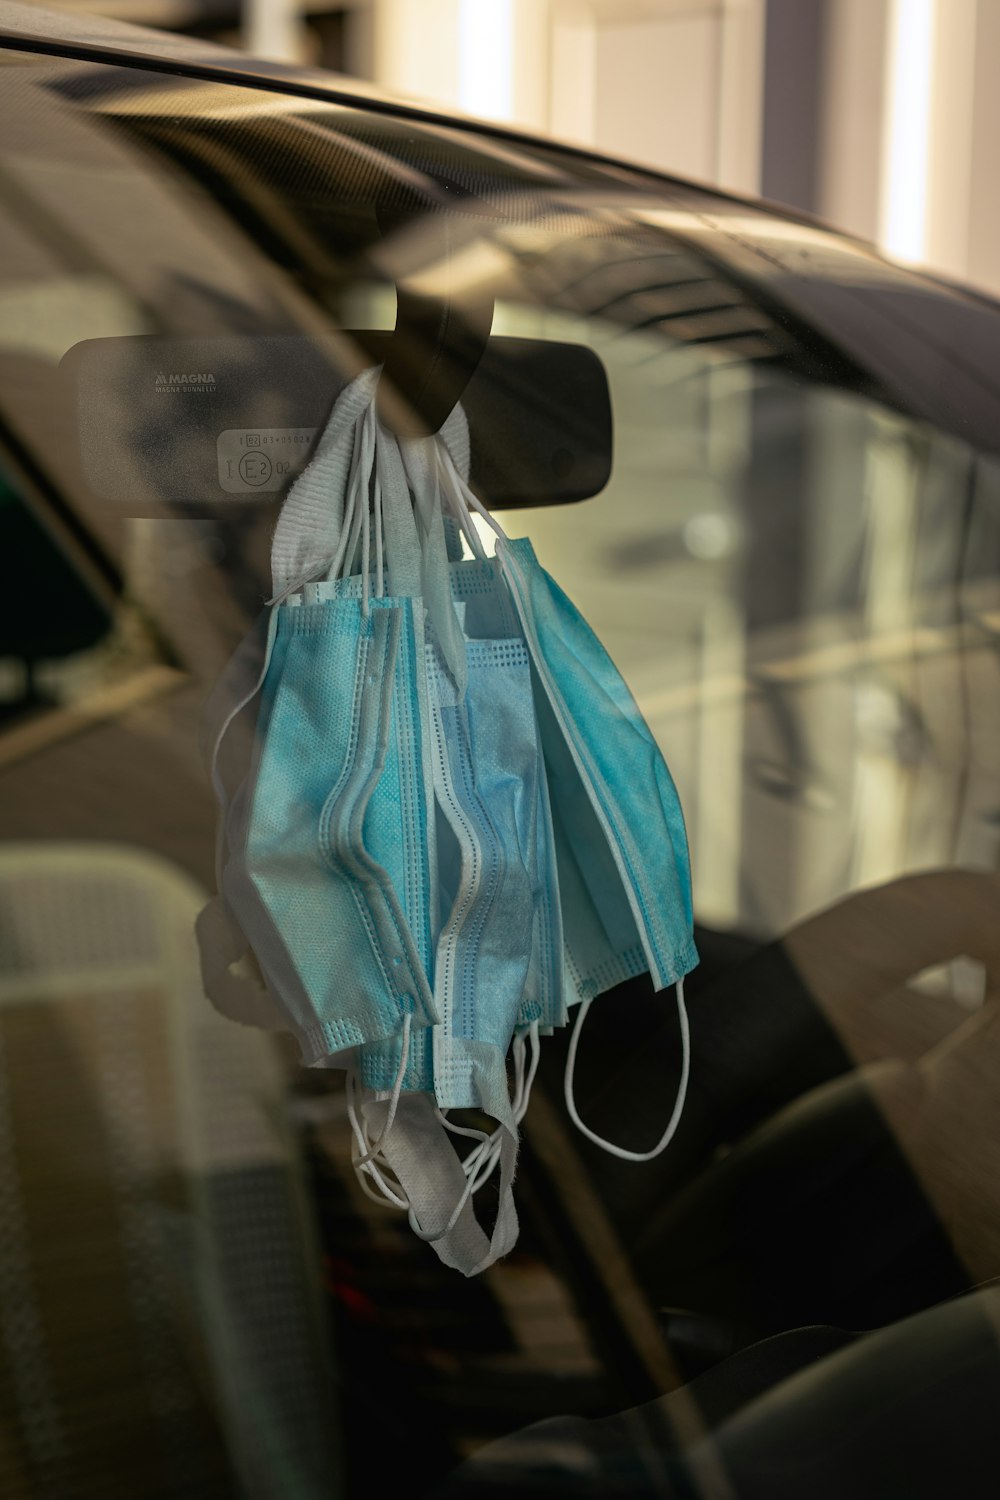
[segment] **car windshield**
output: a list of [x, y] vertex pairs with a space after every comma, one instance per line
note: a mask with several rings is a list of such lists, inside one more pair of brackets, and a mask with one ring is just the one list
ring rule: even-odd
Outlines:
[[[4, 1495], [352, 1496], [366, 1490], [497, 1494], [522, 1479], [540, 1493], [752, 1495], [753, 1448], [786, 1429], [769, 1427], [764, 1393], [812, 1365], [861, 1388], [889, 1431], [900, 1369], [919, 1369], [925, 1320], [1000, 1273], [994, 1061], [1000, 771], [1000, 509], [994, 392], [984, 377], [981, 413], [957, 394], [943, 355], [937, 386], [919, 384], [920, 308], [996, 340], [993, 308], [902, 271], [832, 232], [578, 153], [292, 91], [8, 50], [0, 95], [0, 521], [7, 580], [0, 607], [0, 1378]], [[316, 453], [335, 396], [372, 364], [428, 357], [403, 326], [434, 327], [442, 307], [457, 311], [455, 389], [469, 416], [472, 486], [511, 537], [527, 537], [617, 664], [675, 779], [690, 841], [698, 967], [688, 979], [692, 1077], [678, 1137], [646, 1166], [615, 1160], [573, 1131], [563, 1105], [564, 1035], [548, 1038], [522, 1128], [517, 1249], [479, 1276], [463, 1279], [357, 1186], [342, 1073], [302, 1066], [290, 1038], [223, 1020], [204, 998], [193, 929], [215, 886], [215, 807], [198, 731], [212, 687], [271, 597], [270, 542], [288, 489]], [[576, 1103], [595, 1131], [641, 1153], [662, 1131], [678, 1084], [677, 1013], [641, 974], [598, 1000], [579, 1045]], [[818, 1488], [826, 1438], [795, 1448], [769, 1497]], [[856, 1438], [830, 1470], [861, 1495], [879, 1494], [877, 1449]], [[873, 348], [802, 286], [849, 291]], [[981, 1341], [990, 1318], [971, 1297], [961, 1308]], [[978, 386], [971, 338], [960, 377]]]

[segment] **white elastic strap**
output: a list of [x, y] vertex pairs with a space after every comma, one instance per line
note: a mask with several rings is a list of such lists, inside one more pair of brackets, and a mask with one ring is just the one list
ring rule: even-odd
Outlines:
[[[409, 1059], [412, 1019], [412, 1014], [408, 1010], [403, 1016], [401, 1055], [400, 1063], [390, 1096], [389, 1107], [385, 1121], [377, 1139], [362, 1156], [353, 1156], [354, 1169], [362, 1167], [377, 1157], [392, 1128], [395, 1118], [404, 1077]], [[353, 1103], [349, 1103], [350, 1110]]]
[[435, 502], [441, 505], [443, 515], [447, 513], [456, 521], [474, 556], [481, 561], [487, 561], [487, 556], [482, 541], [472, 521], [468, 506], [460, 490], [461, 479], [447, 446], [434, 438], [423, 441], [423, 445], [410, 445], [413, 451], [421, 456], [427, 464], [430, 478], [436, 489]]
[[[375, 1203], [388, 1204], [404, 1211], [410, 1206], [406, 1197], [399, 1195], [398, 1184], [392, 1185], [386, 1182], [384, 1174], [387, 1165], [384, 1160], [378, 1163], [370, 1159], [356, 1171], [357, 1180], [365, 1195]], [[357, 1082], [353, 1070], [349, 1070], [347, 1076], [348, 1115], [355, 1141], [361, 1153], [367, 1152], [372, 1144], [363, 1115], [363, 1110], [359, 1110], [357, 1102]], [[378, 1192], [368, 1185], [369, 1178], [377, 1185]], [[357, 1158], [352, 1145], [352, 1158]]]
[[376, 485], [374, 497], [376, 572], [376, 596], [382, 598], [385, 593], [385, 573], [383, 543], [383, 498], [381, 478], [376, 469]]
[[[400, 1196], [401, 1190], [397, 1191], [398, 1185], [392, 1186], [387, 1182], [378, 1164], [371, 1161], [356, 1172], [356, 1179], [364, 1194], [372, 1201], [382, 1206], [388, 1205], [405, 1212], [410, 1207], [405, 1195]], [[364, 1151], [369, 1143], [368, 1137], [359, 1124], [354, 1100], [353, 1081], [348, 1074], [349, 1119], [357, 1142]], [[369, 1179], [376, 1184], [378, 1191], [369, 1185]]]
[[217, 828], [216, 849], [216, 888], [221, 893], [226, 837], [226, 826], [228, 801], [219, 768], [219, 759], [223, 742], [234, 721], [260, 691], [266, 677], [272, 656], [277, 624], [277, 616], [273, 607], [269, 615], [263, 662], [253, 685], [227, 713], [218, 729], [211, 748], [209, 768], [211, 784], [220, 810]]
[[[540, 1061], [540, 1042], [538, 1022], [534, 1022], [528, 1030], [528, 1039], [531, 1050], [531, 1060], [525, 1073], [525, 1045], [523, 1037], [515, 1037], [514, 1050], [515, 1072], [515, 1092], [512, 1106], [515, 1122], [520, 1125], [527, 1111], [534, 1081]], [[501, 1143], [499, 1133], [495, 1130], [482, 1166], [477, 1172], [476, 1191], [488, 1180], [498, 1162]]]
[[[519, 1097], [515, 1092], [514, 1110], [516, 1122], [520, 1123], [526, 1113], [539, 1064], [541, 1051], [539, 1029], [539, 1021], [531, 1022], [527, 1035], [531, 1056], [526, 1074], [522, 1073], [523, 1081]], [[523, 1056], [524, 1038], [518, 1035], [514, 1043], [520, 1042]]]
[[460, 701], [465, 698], [468, 679], [468, 663], [465, 639], [451, 586], [443, 507], [441, 478], [444, 470], [437, 457], [438, 437], [404, 441], [399, 448], [412, 501], [410, 509], [416, 524], [416, 546], [420, 559], [419, 569], [420, 589], [430, 628]]
[[369, 508], [366, 502], [363, 511], [361, 572], [362, 582], [362, 612], [365, 618], [369, 617], [370, 571], [370, 543], [371, 521]]
[[[329, 580], [336, 579], [350, 559], [350, 547], [357, 544], [358, 531], [355, 522], [357, 509], [359, 476], [363, 473], [370, 474], [373, 461], [373, 448], [369, 440], [369, 432], [362, 414], [355, 422], [351, 464], [346, 489], [344, 517], [335, 552], [314, 563], [309, 572], [297, 577], [275, 593], [267, 602], [272, 606], [278, 605], [302, 589], [319, 575]], [[367, 494], [367, 479], [364, 488]]]
[[[352, 513], [349, 527], [344, 527], [348, 534], [346, 546], [343, 550], [342, 556], [338, 555], [336, 571], [332, 566], [328, 577], [348, 576], [354, 568], [363, 524], [363, 510], [367, 503], [370, 469], [365, 472], [364, 459], [368, 455], [365, 447], [362, 457], [362, 464], [357, 471], [357, 478], [352, 477], [351, 487], [348, 500]], [[360, 494], [363, 482], [364, 494]]]
[[365, 1195], [374, 1202], [394, 1207], [405, 1212], [409, 1207], [409, 1202], [396, 1180], [386, 1180], [391, 1171], [383, 1151], [390, 1134], [389, 1129], [384, 1127], [377, 1141], [372, 1141], [368, 1131], [362, 1108], [360, 1121], [356, 1097], [356, 1081], [348, 1075], [348, 1114], [356, 1144], [362, 1154], [352, 1147], [352, 1159], [358, 1183]]
[[472, 517], [473, 510], [481, 516], [501, 541], [507, 541], [506, 533], [471, 489], [457, 468], [446, 446], [438, 443], [434, 448], [438, 459], [453, 482], [448, 492], [457, 512], [456, 518], [463, 530], [475, 555], [483, 560], [486, 555]]
[[[373, 464], [373, 473], [371, 469], [359, 499], [362, 521], [362, 544], [361, 566], [362, 588], [362, 614], [367, 618], [369, 614], [372, 518], [371, 513], [372, 504], [380, 506], [380, 484], [377, 464]], [[374, 402], [365, 415], [366, 424], [375, 422]], [[376, 440], [373, 435], [372, 442]]]
[[[459, 1126], [450, 1121], [440, 1109], [434, 1108], [438, 1121], [451, 1133], [477, 1139], [480, 1143], [463, 1160], [462, 1164], [465, 1175], [475, 1177], [472, 1192], [478, 1192], [492, 1174], [498, 1161], [502, 1143], [501, 1126], [488, 1134], [476, 1129]], [[520, 1124], [526, 1112], [540, 1059], [540, 1043], [538, 1022], [533, 1022], [528, 1030], [527, 1037], [531, 1052], [530, 1064], [526, 1065], [526, 1048], [524, 1035], [516, 1034], [513, 1043], [514, 1081], [514, 1094], [511, 1104], [515, 1124]]]
[[470, 1169], [468, 1164], [491, 1142], [494, 1134], [472, 1127], [460, 1126], [449, 1120], [446, 1113], [434, 1104], [434, 1116], [442, 1126], [452, 1134], [476, 1140], [479, 1144], [475, 1149], [463, 1162], [463, 1167], [467, 1173]]
[[[442, 1228], [432, 1231], [421, 1230], [409, 1201], [399, 1184], [390, 1187], [383, 1174], [388, 1165], [384, 1160], [376, 1163], [377, 1153], [386, 1142], [398, 1099], [398, 1094], [393, 1102], [377, 1141], [372, 1143], [356, 1104], [356, 1082], [353, 1072], [348, 1073], [348, 1115], [357, 1145], [362, 1149], [363, 1155], [352, 1154], [352, 1162], [357, 1173], [359, 1183], [365, 1193], [372, 1201], [390, 1204], [409, 1213], [412, 1227], [419, 1238], [432, 1242], [452, 1232], [473, 1190], [471, 1182], [467, 1184], [448, 1221]], [[479, 1136], [485, 1140], [490, 1139], [481, 1132], [449, 1126], [447, 1120], [436, 1110], [436, 1114], [440, 1122], [459, 1133]], [[380, 1190], [377, 1194], [366, 1182], [366, 1176], [371, 1178]]]
[[334, 553], [325, 566], [325, 575], [328, 580], [334, 580], [350, 566], [357, 541], [359, 517], [359, 493], [363, 486], [366, 499], [370, 474], [374, 455], [369, 424], [367, 418], [369, 407], [356, 419], [353, 437], [351, 460], [345, 492], [345, 503], [341, 530]]
[[[446, 1223], [432, 1230], [425, 1230], [420, 1224], [412, 1202], [405, 1204], [389, 1189], [380, 1175], [376, 1178], [387, 1200], [406, 1209], [411, 1230], [418, 1238], [433, 1244], [451, 1234], [472, 1197], [489, 1177], [500, 1159], [505, 1136], [510, 1136], [510, 1130], [501, 1125], [488, 1135], [478, 1130], [453, 1124], [435, 1103], [432, 1116], [450, 1133], [478, 1139], [480, 1143], [461, 1164], [466, 1183]], [[522, 1087], [514, 1093], [520, 1109], [517, 1121], [522, 1118], [526, 1104], [523, 1083], [523, 1045], [522, 1041]], [[533, 1081], [538, 1059], [537, 1035], [530, 1076]]]
[[[371, 411], [381, 366], [369, 369], [340, 394], [316, 447], [315, 455], [294, 483], [284, 501], [275, 531], [271, 556], [274, 594], [297, 591], [305, 583], [321, 575], [332, 579], [339, 576], [350, 529], [346, 503], [352, 475], [360, 462], [363, 443], [371, 440], [378, 425], [375, 411], [366, 425], [364, 418]], [[460, 404], [453, 409], [438, 435], [459, 473], [468, 474], [470, 455], [468, 421]], [[353, 449], [347, 446], [353, 433]], [[383, 567], [386, 561], [383, 543]]]
[[[209, 759], [210, 781], [217, 800], [224, 813], [228, 804], [218, 765], [222, 745], [234, 721], [260, 691], [266, 678], [272, 656], [278, 620], [277, 607], [302, 588], [308, 580], [302, 579], [288, 584], [268, 600], [269, 614], [263, 661], [253, 684], [227, 713], [220, 724], [212, 744]], [[221, 891], [221, 863], [224, 850], [225, 816], [219, 822], [220, 835], [216, 846], [216, 868], [217, 888]]]
[[684, 999], [683, 978], [676, 982], [675, 989], [682, 1047], [681, 1075], [673, 1110], [663, 1135], [655, 1147], [647, 1152], [635, 1152], [627, 1150], [599, 1136], [583, 1123], [577, 1110], [573, 1093], [575, 1065], [580, 1034], [587, 1014], [592, 1003], [592, 998], [582, 1002], [571, 1035], [564, 1077], [564, 1089], [567, 1109], [573, 1122], [585, 1137], [611, 1154], [623, 1160], [635, 1162], [646, 1162], [658, 1156], [672, 1140], [683, 1112], [690, 1070], [690, 1030]]

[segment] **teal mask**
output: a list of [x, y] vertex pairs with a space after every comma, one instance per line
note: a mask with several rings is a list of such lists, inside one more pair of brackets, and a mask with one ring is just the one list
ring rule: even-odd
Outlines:
[[[221, 804], [220, 895], [199, 921], [206, 989], [227, 1015], [293, 1031], [309, 1065], [346, 1067], [357, 1170], [365, 1190], [400, 1206], [446, 1262], [472, 1275], [510, 1248], [518, 1233], [512, 1193], [519, 1124], [537, 1062], [539, 1036], [562, 1025], [578, 1005], [567, 1077], [567, 1102], [582, 1130], [571, 1090], [579, 1027], [594, 996], [647, 969], [657, 989], [677, 985], [686, 1085], [688, 1040], [681, 981], [694, 963], [688, 854], [679, 800], [662, 756], [623, 681], [588, 625], [538, 563], [528, 541], [507, 541], [467, 486], [468, 432], [459, 410], [438, 438], [400, 444], [377, 425], [371, 372], [341, 395], [314, 460], [287, 497], [273, 543], [274, 592], [262, 669], [230, 673], [216, 699], [213, 774]], [[237, 794], [229, 798], [215, 764], [230, 723], [260, 688], [255, 747]], [[500, 1210], [490, 1239], [472, 1214], [471, 1195], [499, 1162]], [[458, 1127], [447, 1114], [458, 1107], [482, 1110], [497, 1122], [493, 1135]], [[488, 557], [472, 519], [475, 510], [498, 532], [495, 557]], [[457, 1135], [475, 1141], [463, 1162], [451, 1144]], [[260, 978], [236, 973], [251, 949]], [[680, 1116], [681, 1096], [663, 1140], [643, 1160], [664, 1146]]]

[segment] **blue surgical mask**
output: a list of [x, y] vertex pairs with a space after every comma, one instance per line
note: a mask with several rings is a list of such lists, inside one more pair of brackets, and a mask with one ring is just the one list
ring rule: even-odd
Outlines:
[[[686, 1091], [690, 1060], [690, 1038], [683, 993], [683, 978], [699, 961], [694, 942], [689, 853], [681, 805], [666, 763], [630, 691], [593, 630], [538, 562], [528, 539], [508, 539], [481, 505], [442, 447], [438, 458], [450, 477], [448, 491], [470, 535], [474, 510], [497, 532], [496, 557], [520, 622], [537, 677], [536, 701], [552, 808], [566, 964], [567, 1004], [579, 1006], [567, 1064], [565, 1095], [571, 1118], [588, 1138], [623, 1159], [649, 1160], [665, 1148], [677, 1128]], [[580, 1030], [594, 998], [630, 977], [648, 971], [656, 990], [674, 986], [682, 1051], [681, 1076], [676, 1102], [661, 1139], [647, 1152], [629, 1152], [597, 1136], [580, 1118], [573, 1095], [573, 1075]]]
[[[459, 409], [439, 438], [401, 445], [376, 424], [370, 375], [343, 393], [311, 466], [290, 493], [275, 535], [273, 604], [265, 653], [255, 755], [224, 822], [220, 896], [200, 922], [207, 985], [230, 1015], [295, 1032], [307, 1064], [346, 1066], [356, 1162], [363, 1185], [400, 1206], [446, 1262], [472, 1275], [510, 1248], [518, 1233], [512, 1193], [518, 1133], [538, 1058], [538, 1036], [566, 1023], [570, 1006], [579, 1005], [567, 1073], [567, 1102], [581, 1129], [571, 1090], [579, 1026], [594, 996], [647, 968], [658, 988], [677, 982], [686, 1079], [688, 1041], [680, 980], [693, 963], [688, 856], [679, 802], [662, 757], [624, 683], [585, 621], [539, 565], [529, 544], [499, 536], [495, 557], [488, 557], [471, 518], [482, 507], [467, 487], [468, 432]], [[471, 1194], [499, 1162], [500, 1212], [488, 1239], [471, 1213]], [[232, 967], [242, 951], [240, 928], [248, 936], [265, 984], [239, 989]], [[493, 1136], [457, 1127], [447, 1113], [457, 1108], [479, 1108], [497, 1121]], [[450, 1143], [456, 1133], [477, 1140], [463, 1164]], [[221, 721], [217, 743], [251, 687]], [[462, 535], [472, 556], [460, 561]]]
[[[449, 563], [439, 497], [432, 479], [433, 444], [407, 444], [402, 451], [409, 483], [402, 503], [413, 505], [423, 533], [423, 556], [433, 563], [423, 571], [423, 597], [427, 606], [426, 683], [437, 840], [438, 916], [432, 988], [442, 1019], [431, 1028], [431, 1052], [422, 1051], [423, 1077], [404, 1072], [404, 1084], [432, 1095], [436, 1135], [409, 1103], [399, 1109], [380, 1154], [404, 1187], [413, 1225], [423, 1234], [438, 1219], [440, 1159], [454, 1160], [447, 1110], [477, 1108], [497, 1121], [495, 1134], [466, 1160], [465, 1184], [437, 1242], [438, 1253], [468, 1273], [505, 1251], [517, 1234], [512, 1187], [518, 1140], [517, 1127], [527, 1095], [524, 1038], [542, 1014], [541, 996], [562, 995], [561, 940], [551, 928], [559, 897], [549, 889], [555, 870], [528, 650], [496, 564], [482, 560]], [[450, 1220], [463, 1208], [479, 1174], [498, 1161], [501, 1169], [500, 1208], [490, 1245], [479, 1244], [476, 1264], [469, 1266], [452, 1244], [458, 1226]], [[402, 1063], [402, 1040], [358, 1050], [360, 1081], [377, 1097], [388, 1093]], [[509, 1097], [506, 1058], [517, 1031], [515, 1099]], [[410, 1150], [408, 1132], [421, 1129], [422, 1151]], [[442, 638], [451, 640], [450, 657], [442, 649]], [[374, 1118], [373, 1098], [367, 1097], [367, 1113]]]
[[[398, 1032], [405, 1017], [408, 1031], [432, 1025], [438, 1016], [428, 977], [432, 967], [431, 900], [434, 852], [427, 784], [413, 769], [424, 764], [423, 613], [412, 597], [321, 598], [319, 584], [307, 583], [297, 597], [273, 609], [259, 721], [258, 748], [245, 791], [244, 823], [221, 873], [221, 894], [244, 932], [253, 933], [255, 952], [272, 994], [280, 994], [307, 1065]], [[355, 471], [365, 489], [364, 540], [367, 535], [367, 477], [374, 452], [374, 415], [370, 406], [360, 429], [370, 448], [359, 455]]]

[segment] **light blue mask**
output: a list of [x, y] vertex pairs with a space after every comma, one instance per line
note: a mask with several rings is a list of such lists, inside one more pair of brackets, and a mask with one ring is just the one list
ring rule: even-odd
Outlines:
[[[582, 1130], [571, 1092], [579, 1024], [595, 996], [647, 968], [657, 988], [680, 981], [694, 963], [687, 847], [678, 798], [662, 757], [628, 690], [586, 622], [538, 564], [529, 542], [508, 542], [467, 488], [468, 430], [457, 412], [440, 439], [400, 445], [377, 427], [368, 376], [341, 397], [313, 463], [288, 496], [274, 541], [275, 590], [263, 670], [255, 757], [224, 823], [221, 896], [199, 923], [207, 988], [228, 1015], [294, 1030], [308, 1064], [346, 1066], [361, 1183], [401, 1206], [445, 1261], [472, 1275], [510, 1248], [518, 1230], [512, 1195], [517, 1137], [542, 1034], [566, 1023], [568, 1007], [580, 1003], [567, 1074], [567, 1102]], [[471, 1213], [471, 1193], [500, 1162], [500, 1213], [489, 1241]], [[445, 1111], [478, 1107], [498, 1121], [493, 1137], [452, 1125]], [[266, 985], [239, 989], [232, 968], [246, 947], [247, 932]], [[471, 517], [476, 508], [499, 533], [495, 559], [487, 557]], [[677, 983], [684, 1052], [681, 1095], [659, 1151], [674, 1129], [687, 1076], [688, 1030]], [[447, 1132], [473, 1136], [478, 1144], [462, 1164]], [[328, 581], [300, 583], [295, 571], [315, 574], [323, 565]], [[513, 1038], [515, 1089], [510, 1097], [506, 1060]], [[250, 690], [223, 719], [217, 744]], [[460, 534], [474, 557], [457, 561]]]
[[[398, 1034], [404, 1018], [414, 1035], [439, 1019], [428, 976], [434, 966], [431, 903], [435, 850], [429, 788], [424, 778], [426, 709], [421, 700], [424, 650], [423, 611], [413, 597], [323, 597], [321, 586], [311, 583], [271, 612], [254, 762], [238, 802], [239, 827], [230, 818], [228, 859], [222, 864], [220, 892], [240, 928], [254, 937], [253, 946], [271, 994], [280, 996], [307, 1065], [322, 1063], [333, 1054]], [[367, 477], [374, 452], [374, 420], [363, 426], [370, 448], [357, 456], [367, 498]], [[349, 532], [340, 547], [342, 558], [353, 543]]]
[[[528, 539], [508, 539], [472, 492], [442, 446], [439, 457], [452, 482], [446, 488], [468, 534], [475, 510], [497, 534], [496, 558], [520, 622], [537, 678], [536, 703], [552, 809], [566, 965], [566, 1001], [579, 1006], [567, 1063], [565, 1094], [570, 1116], [587, 1137], [623, 1159], [646, 1161], [660, 1153], [673, 1137], [683, 1107], [690, 1062], [690, 1037], [683, 996], [683, 978], [699, 961], [694, 941], [689, 855], [683, 815], [676, 789], [659, 747], [625, 683], [597, 636], [549, 574], [542, 569]], [[675, 986], [682, 1050], [681, 1076], [675, 1105], [660, 1141], [648, 1152], [632, 1153], [600, 1138], [580, 1119], [573, 1096], [573, 1076], [580, 1031], [594, 997], [647, 970], [657, 990]]]
[[[423, 1071], [418, 1073], [412, 1045], [405, 1085], [434, 1091], [442, 1108], [482, 1107], [469, 1081], [473, 1052], [481, 1066], [483, 1043], [494, 1049], [493, 1070], [501, 1071], [512, 1031], [560, 1025], [565, 1019], [562, 931], [551, 812], [536, 717], [529, 655], [496, 562], [485, 559], [450, 564], [448, 582], [462, 627], [468, 687], [461, 697], [436, 648], [427, 644], [428, 692], [435, 800], [437, 805], [438, 937], [434, 970], [434, 993], [442, 1018], [434, 1033], [434, 1059], [422, 1055]], [[399, 1038], [358, 1053], [361, 1082], [376, 1091], [390, 1088], [400, 1066]]]
[[572, 871], [573, 895], [563, 892], [564, 927], [578, 994], [584, 1000], [647, 968], [657, 990], [680, 980], [699, 961], [693, 941], [689, 856], [681, 805], [666, 763], [626, 685], [593, 631], [551, 577], [541, 568], [527, 538], [501, 542], [498, 549], [546, 696], [540, 710], [554, 813], [562, 839], [560, 873]]
[[[424, 721], [417, 689], [417, 662], [423, 651], [422, 630], [411, 599], [371, 599], [366, 614], [357, 600], [307, 601], [280, 610], [276, 641], [285, 648], [268, 673], [268, 714], [242, 860], [224, 884], [225, 895], [245, 930], [252, 930], [255, 908], [263, 908], [290, 955], [309, 1009], [293, 1016], [307, 1066], [350, 1047], [397, 1034], [407, 1013], [417, 1028], [435, 1023], [438, 1013], [427, 977], [431, 967], [429, 811], [423, 783], [413, 770], [422, 764]], [[257, 900], [244, 905], [249, 882]]]
[[[431, 1055], [421, 1053], [422, 1073], [403, 1072], [404, 1086], [433, 1094], [438, 1136], [404, 1104], [378, 1153], [403, 1185], [413, 1224], [423, 1232], [441, 1217], [429, 1161], [454, 1160], [444, 1111], [461, 1107], [482, 1109], [497, 1121], [497, 1130], [466, 1160], [466, 1183], [438, 1238], [438, 1254], [468, 1270], [452, 1243], [466, 1198], [498, 1160], [501, 1168], [500, 1208], [491, 1242], [476, 1264], [485, 1264], [512, 1244], [518, 1228], [512, 1193], [519, 1116], [526, 1102], [524, 1083], [509, 1099], [506, 1058], [515, 1032], [529, 1030], [561, 1001], [563, 977], [553, 845], [528, 652], [497, 565], [491, 561], [449, 562], [431, 444], [406, 444], [402, 451], [409, 483], [400, 494], [408, 515], [415, 511], [422, 534], [424, 600], [428, 608], [427, 681], [430, 756], [436, 813], [438, 918], [432, 989], [442, 1019], [431, 1028]], [[391, 1091], [403, 1062], [403, 1039], [358, 1050], [360, 1080], [377, 1097]], [[463, 671], [455, 672], [441, 649], [438, 621], [457, 632]], [[412, 1150], [411, 1130], [421, 1129], [422, 1153]], [[514, 1062], [525, 1061], [522, 1040]]]
[[[369, 1085], [359, 1163], [384, 1190], [378, 1162], [404, 1174], [413, 1227], [469, 1275], [511, 1247], [518, 1230], [511, 1194], [517, 1146], [517, 1102], [509, 1098], [505, 1058], [518, 1020], [533, 1011], [525, 996], [531, 952], [510, 936], [533, 931], [543, 886], [537, 867], [541, 764], [527, 653], [508, 602], [498, 613], [495, 567], [468, 578], [476, 626], [495, 638], [465, 640], [451, 588], [465, 565], [449, 563], [441, 508], [417, 508], [425, 536], [419, 540], [401, 459], [391, 439], [379, 446], [375, 536], [371, 537], [367, 483], [354, 485], [353, 506], [345, 506], [332, 569], [360, 567], [352, 576], [304, 584], [272, 609], [253, 765], [230, 811], [220, 889], [230, 926], [248, 933], [272, 1003], [298, 1038], [306, 1064], [347, 1064]], [[407, 1149], [412, 1131], [428, 1123], [398, 1098], [403, 1090], [433, 1093], [437, 1162], [455, 1160], [443, 1109], [475, 1106], [496, 1118], [499, 1130], [465, 1172], [463, 1190], [442, 1220], [428, 1156]], [[501, 1208], [492, 1240], [486, 1240], [465, 1211], [478, 1172], [500, 1162]], [[372, 406], [354, 431], [355, 475], [366, 476], [373, 454], [358, 443], [359, 433], [375, 434]], [[280, 541], [296, 567], [310, 563], [287, 524]], [[392, 1104], [375, 1141], [366, 1127], [379, 1116], [379, 1090], [390, 1093]], [[219, 935], [218, 910], [202, 936]], [[393, 592], [381, 596], [384, 573]]]

